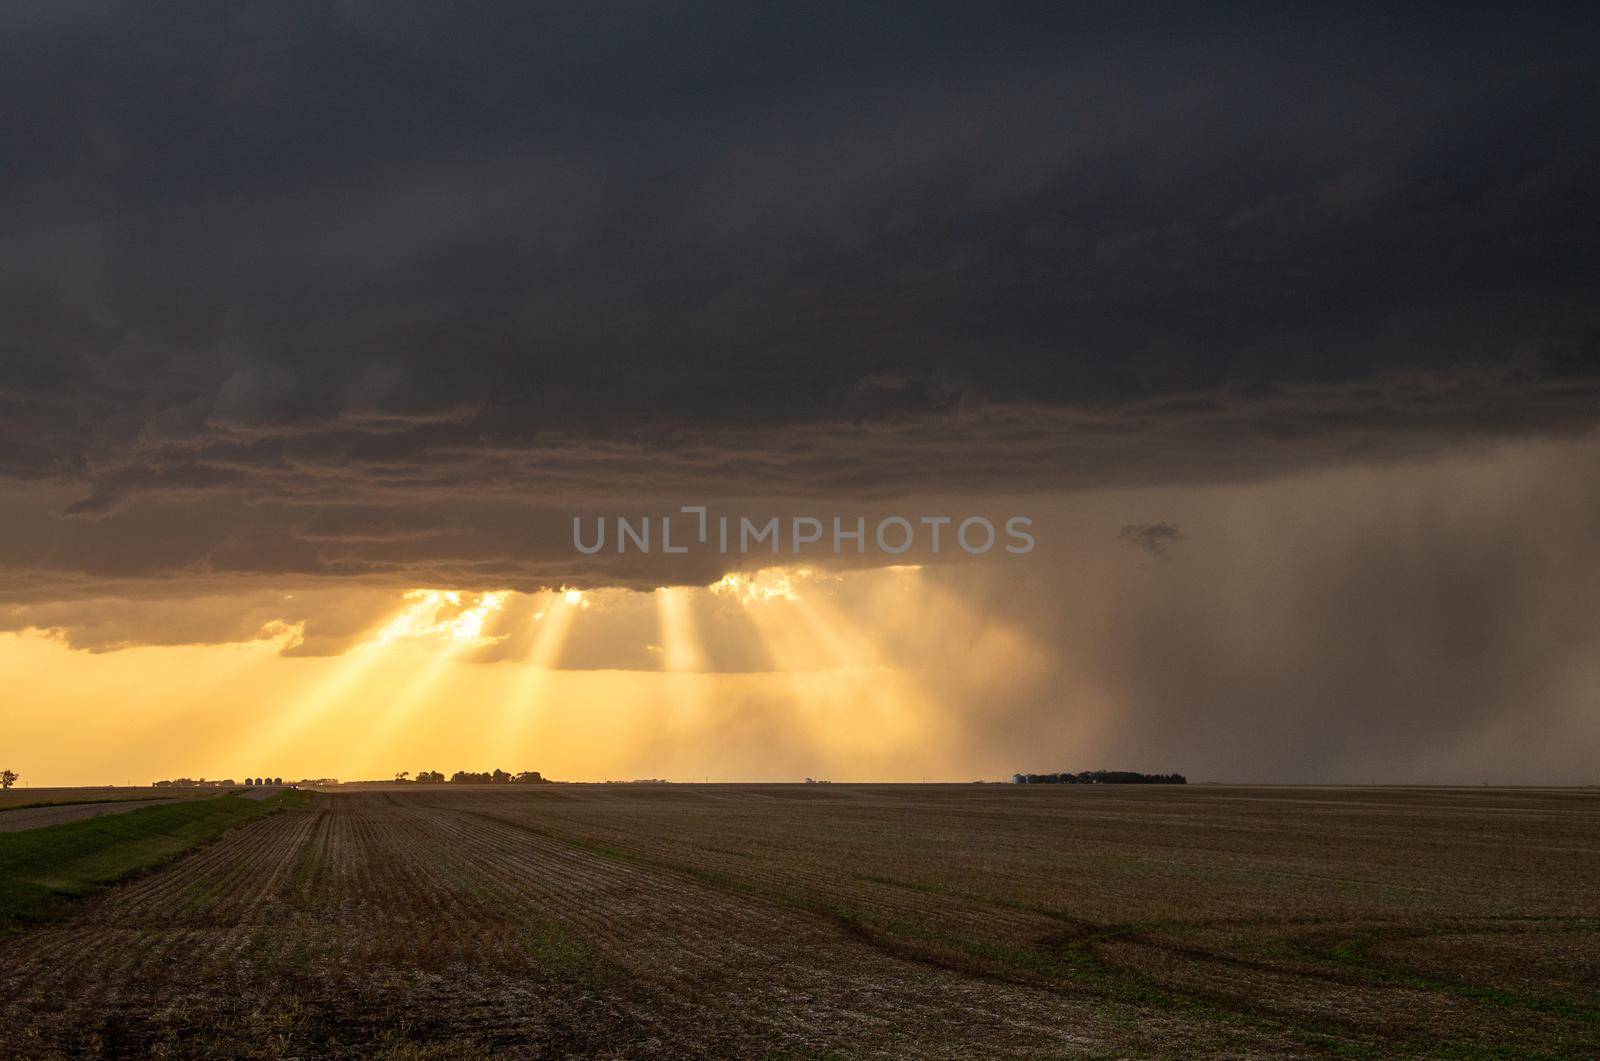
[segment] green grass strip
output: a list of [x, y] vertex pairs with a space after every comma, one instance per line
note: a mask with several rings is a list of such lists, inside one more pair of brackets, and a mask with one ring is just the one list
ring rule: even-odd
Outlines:
[[9, 934], [36, 923], [69, 916], [75, 902], [99, 889], [171, 861], [198, 848], [245, 822], [303, 803], [307, 797], [300, 792], [286, 792], [262, 801], [231, 796], [156, 805], [127, 812], [0, 835], [0, 935]]

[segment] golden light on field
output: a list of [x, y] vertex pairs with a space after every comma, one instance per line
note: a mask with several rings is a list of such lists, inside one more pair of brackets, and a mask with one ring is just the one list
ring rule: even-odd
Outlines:
[[40, 709], [13, 725], [12, 754], [28, 760], [35, 785], [185, 776], [387, 777], [402, 769], [534, 769], [571, 779], [635, 776], [783, 779], [808, 774], [838, 777], [915, 777], [955, 759], [960, 737], [948, 727], [951, 674], [929, 677], [928, 669], [967, 665], [960, 658], [917, 659], [909, 652], [929, 623], [956, 624], [1014, 672], [1029, 655], [1018, 635], [964, 608], [911, 567], [841, 574], [782, 567], [729, 575], [707, 587], [665, 587], [649, 592], [560, 588], [532, 594], [423, 588], [396, 595], [391, 612], [375, 615], [342, 652], [306, 653], [304, 625], [269, 624], [250, 642], [150, 647], [85, 654], [40, 631], [0, 635], [0, 654], [18, 680], [39, 689]]

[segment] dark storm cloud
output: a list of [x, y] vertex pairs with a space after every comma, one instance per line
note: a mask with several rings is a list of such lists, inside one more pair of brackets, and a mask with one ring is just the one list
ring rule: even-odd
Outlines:
[[97, 653], [135, 646], [237, 643], [261, 639], [280, 641], [284, 655], [299, 656], [343, 653], [359, 636], [371, 636], [373, 626], [403, 603], [395, 591], [353, 589], [347, 586], [286, 592], [282, 589], [221, 592], [189, 582], [182, 598], [151, 598], [147, 591], [136, 597], [99, 596], [84, 600], [65, 599], [33, 604], [0, 604], [0, 632], [32, 631], [57, 637], [70, 647]]
[[[710, 498], [842, 499], [1250, 479], [1329, 464], [1400, 459], [1482, 440], [1589, 430], [1600, 407], [1596, 34], [1576, 16], [1451, 9], [1445, 17], [1288, 15], [1246, 4], [1201, 21], [1185, 6], [1092, 16], [1037, 4], [979, 16], [969, 5], [607, 7], [349, 2], [323, 5], [30, 5], [0, 16], [0, 472], [30, 507], [48, 494], [59, 524], [104, 523], [0, 555], [7, 568], [109, 578], [184, 571], [537, 582], [567, 538], [556, 512]], [[570, 575], [648, 581], [652, 573], [566, 557]]]
[[1184, 531], [1186, 562], [1150, 565], [1095, 530], [1109, 498], [1073, 504], [1080, 514], [1056, 516], [1058, 535], [1042, 547], [1037, 582], [1025, 596], [1002, 570], [973, 567], [938, 570], [968, 607], [1001, 613], [1059, 651], [1035, 694], [984, 699], [1005, 707], [972, 716], [973, 738], [1008, 747], [1023, 769], [1062, 769], [1115, 760], [1139, 769], [1182, 769], [1195, 779], [1362, 783], [1399, 778], [1431, 783], [1593, 784], [1599, 724], [1594, 697], [1600, 614], [1591, 604], [1600, 587], [1600, 447], [1592, 441], [1508, 448], [1489, 460], [1444, 459], [1403, 469], [1335, 471], [1247, 486], [1159, 492], [1159, 504]]

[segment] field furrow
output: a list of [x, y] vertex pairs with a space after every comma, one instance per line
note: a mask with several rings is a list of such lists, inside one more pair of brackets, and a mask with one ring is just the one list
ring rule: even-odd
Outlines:
[[1594, 992], [1600, 928], [1586, 885], [1600, 865], [1593, 799], [1529, 795], [1367, 794], [1087, 793], [927, 788], [551, 788], [519, 791], [415, 787], [316, 794], [308, 806], [252, 821], [188, 857], [88, 900], [74, 918], [0, 941], [0, 1047], [17, 1056], [153, 1053], [181, 1056], [561, 1055], [650, 1056], [818, 1055], [943, 1057], [1169, 1053], [1229, 1055], [1593, 1053], [1600, 1011]]

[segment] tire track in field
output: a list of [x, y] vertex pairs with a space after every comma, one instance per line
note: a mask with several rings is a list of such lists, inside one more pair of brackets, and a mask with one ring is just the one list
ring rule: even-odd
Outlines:
[[627, 859], [541, 832], [464, 797], [399, 799], [359, 793], [317, 796], [313, 808], [253, 821], [184, 860], [89, 901], [77, 920], [0, 943], [0, 1045], [16, 1056], [81, 1053], [279, 1056], [363, 1056], [387, 1048], [437, 1047], [474, 1053], [693, 1056], [841, 1050], [858, 1055], [1026, 1055], [1150, 1050], [1163, 1032], [1177, 1034], [1195, 1051], [1270, 1052], [1285, 1045], [1265, 1032], [1249, 1037], [1147, 1010], [1082, 1000], [905, 961], [852, 937], [830, 918], [640, 860]]
[[545, 904], [683, 1006], [697, 1007], [710, 1028], [717, 1015], [732, 1011], [768, 1015], [757, 1021], [763, 1032], [799, 1048], [858, 1043], [863, 1034], [875, 1033], [902, 1049], [914, 1041], [923, 1053], [946, 1041], [950, 1053], [981, 1044], [1047, 1051], [1082, 1050], [1086, 1042], [1064, 1030], [1093, 1028], [1099, 1022], [1088, 1006], [1019, 985], [997, 984], [898, 960], [851, 938], [827, 921], [749, 896], [735, 896], [683, 876], [587, 852], [488, 815], [479, 826], [435, 816], [429, 825], [454, 847], [475, 853], [474, 863], [522, 887], [531, 901]]
[[[767, 860], [754, 865], [708, 857], [703, 823], [678, 826], [686, 816], [677, 813], [659, 830], [648, 828], [585, 828], [584, 839], [599, 835], [616, 849], [680, 874], [707, 871], [722, 873], [741, 890], [764, 891], [781, 897], [785, 905], [811, 906], [820, 898], [827, 909], [849, 911], [853, 902], [870, 908], [875, 925], [903, 917], [912, 928], [879, 930], [872, 924], [855, 925], [863, 939], [888, 952], [957, 969], [975, 964], [960, 947], [948, 948], [916, 927], [933, 923], [971, 945], [1011, 944], [1020, 958], [1035, 954], [1046, 962], [1057, 954], [1090, 975], [1090, 989], [1125, 993], [1151, 990], [1172, 996], [1173, 1003], [1235, 1011], [1241, 1021], [1280, 1018], [1296, 1025], [1338, 1023], [1348, 1035], [1365, 1038], [1427, 1035], [1430, 1028], [1450, 1027], [1471, 1038], [1496, 1034], [1530, 1044], [1560, 1034], [1563, 1026], [1542, 1013], [1526, 1014], [1515, 1028], [1505, 1029], [1505, 1012], [1477, 1000], [1416, 990], [1408, 985], [1375, 983], [1344, 971], [1309, 966], [1305, 961], [1250, 959], [1195, 946], [1168, 934], [1059, 916], [1048, 910], [1020, 910], [984, 898], [867, 877], [823, 873], [819, 868]], [[473, 811], [549, 834], [530, 809], [538, 804], [488, 794], [469, 805]], [[1006, 966], [984, 960], [980, 949], [976, 965], [1000, 971]], [[571, 837], [571, 822], [563, 818], [563, 829], [551, 835]], [[862, 904], [864, 882], [871, 899]], [[702, 842], [673, 844], [697, 836]]]
[[[584, 885], [589, 873], [574, 867], [572, 854], [557, 847], [538, 852], [520, 852], [519, 857], [504, 858], [507, 838], [451, 814], [438, 817], [434, 824], [441, 831], [435, 848], [459, 851], [472, 856], [468, 861], [475, 871], [489, 870], [501, 881], [520, 886], [526, 896], [526, 882], [531, 879], [545, 883], [539, 906], [548, 906], [574, 920], [586, 923], [588, 930], [601, 936], [617, 936], [614, 919], [584, 918], [583, 911], [593, 909], [604, 910], [603, 904], [596, 903], [596, 889]], [[694, 953], [696, 940], [689, 938], [690, 946], [684, 946], [685, 935], [672, 929], [693, 920], [704, 898], [694, 906], [661, 902], [662, 892], [657, 887], [649, 904], [633, 903], [640, 910], [657, 912], [631, 927], [681, 953]], [[588, 864], [600, 870], [606, 879], [605, 890], [630, 902], [638, 888], [617, 880], [616, 867], [604, 862]], [[781, 921], [784, 915], [769, 914], [769, 920]], [[629, 942], [628, 934], [623, 934], [622, 944]], [[726, 928], [726, 911], [720, 914]], [[411, 830], [399, 830], [397, 835], [404, 835]], [[490, 836], [487, 847], [480, 841]], [[770, 933], [770, 925], [761, 929]]]

